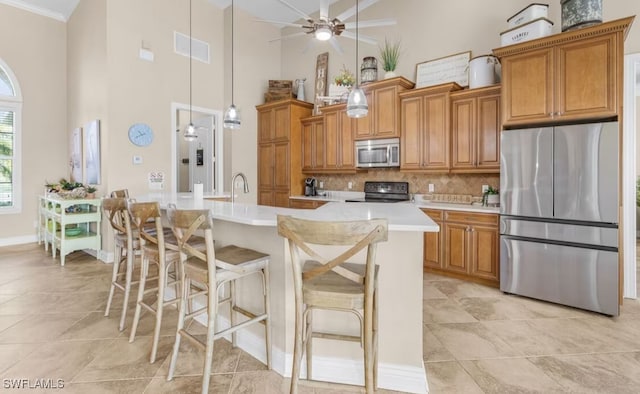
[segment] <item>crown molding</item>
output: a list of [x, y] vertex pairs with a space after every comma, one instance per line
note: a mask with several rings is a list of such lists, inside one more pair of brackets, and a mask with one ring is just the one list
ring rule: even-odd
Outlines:
[[28, 4], [22, 1], [12, 0], [0, 0], [0, 4], [14, 7], [43, 16], [51, 18], [65, 23], [69, 20], [64, 14], [40, 7]]

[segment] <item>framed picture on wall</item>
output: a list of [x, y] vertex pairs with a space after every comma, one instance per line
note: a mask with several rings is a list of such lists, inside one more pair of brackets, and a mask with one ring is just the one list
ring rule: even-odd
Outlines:
[[70, 174], [69, 176], [70, 182], [83, 182], [83, 170], [82, 153], [83, 147], [82, 132], [82, 128], [78, 127], [73, 130], [72, 131], [69, 138], [69, 160]]
[[96, 185], [101, 183], [101, 168], [100, 145], [100, 124], [99, 120], [93, 120], [86, 125], [84, 131], [84, 150], [85, 154], [84, 166], [85, 184]]

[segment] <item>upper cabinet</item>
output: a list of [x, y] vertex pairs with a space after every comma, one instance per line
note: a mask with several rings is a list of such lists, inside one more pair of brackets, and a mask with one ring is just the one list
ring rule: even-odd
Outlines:
[[493, 53], [501, 59], [502, 67], [502, 108], [503, 124], [505, 128], [527, 125], [603, 119], [615, 117], [619, 114], [622, 103], [622, 91], [624, 38], [634, 17], [630, 17], [618, 20], [525, 42], [520, 44], [494, 49]]
[[361, 86], [365, 93], [369, 108], [369, 112], [367, 116], [356, 120], [355, 134], [354, 139], [357, 140], [383, 138], [391, 138], [400, 136], [400, 100], [398, 95], [403, 92], [414, 87], [414, 83], [402, 77], [397, 77], [366, 84]]
[[452, 119], [451, 124], [451, 172], [467, 173], [472, 172], [500, 172], [500, 134], [501, 130], [500, 101], [500, 85], [456, 92], [451, 94]]
[[461, 90], [460, 86], [454, 83], [448, 83], [440, 85], [412, 90], [400, 94], [401, 144], [401, 170], [428, 172], [448, 172], [450, 168], [450, 95], [452, 91]]
[[[264, 104], [257, 106], [258, 128], [258, 204], [285, 207], [289, 207], [289, 195], [303, 195], [303, 176], [302, 172], [303, 160], [302, 132], [300, 119], [311, 116], [313, 104], [291, 99]], [[322, 131], [320, 126], [320, 140]]]
[[347, 116], [345, 103], [322, 107], [322, 115], [308, 118], [302, 120], [303, 173], [355, 173], [353, 133], [355, 126], [356, 120]]

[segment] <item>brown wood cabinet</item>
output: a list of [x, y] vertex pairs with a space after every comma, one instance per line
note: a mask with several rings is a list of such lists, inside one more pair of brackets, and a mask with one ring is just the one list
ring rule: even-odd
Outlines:
[[303, 194], [302, 154], [303, 149], [301, 136], [302, 132], [300, 119], [310, 117], [313, 104], [291, 99], [260, 105], [256, 107], [258, 114], [258, 205], [289, 207], [289, 195], [294, 194]]
[[408, 91], [400, 94], [401, 142], [401, 162], [400, 169], [407, 171], [436, 172], [448, 172], [450, 168], [450, 134], [449, 130], [450, 106], [450, 95], [452, 91], [461, 90], [460, 86], [454, 83], [449, 83], [440, 85]]
[[595, 120], [615, 117], [621, 113], [622, 92], [624, 37], [634, 17], [630, 17], [618, 20], [525, 42], [520, 44], [494, 49], [493, 53], [501, 59], [502, 69], [502, 99], [503, 127], [515, 127], [523, 125]]
[[474, 213], [459, 211], [444, 211], [432, 209], [423, 209], [424, 213], [431, 217], [440, 227], [440, 233], [424, 233], [424, 270], [428, 272], [436, 272], [497, 287], [499, 286], [499, 242], [498, 215], [494, 214]]
[[354, 139], [356, 140], [400, 137], [400, 100], [398, 95], [403, 92], [414, 87], [414, 83], [402, 77], [397, 77], [366, 84], [361, 86], [366, 96], [369, 108], [369, 112], [367, 116], [362, 118], [357, 118]]
[[353, 132], [355, 128], [355, 119], [349, 118], [346, 113], [346, 103], [322, 107], [322, 115], [308, 118], [302, 120], [303, 172], [315, 174], [322, 173], [356, 173], [354, 154]]
[[301, 119], [302, 135], [302, 172], [313, 172], [315, 169], [324, 167], [324, 152], [325, 138], [323, 116], [314, 116], [312, 117]]
[[290, 199], [289, 202], [289, 207], [291, 208], [302, 209], [315, 209], [327, 203], [325, 202], [327, 201], [318, 201], [302, 199]]
[[500, 86], [492, 86], [490, 87], [460, 91], [451, 94], [452, 119], [451, 124], [451, 155], [451, 172], [461, 173], [482, 172], [500, 172], [500, 134], [502, 127], [500, 111]]

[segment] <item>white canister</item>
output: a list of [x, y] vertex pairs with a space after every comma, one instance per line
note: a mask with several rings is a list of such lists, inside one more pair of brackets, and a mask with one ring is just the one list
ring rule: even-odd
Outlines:
[[492, 85], [496, 83], [496, 66], [500, 64], [498, 60], [495, 56], [489, 55], [481, 55], [471, 59], [469, 65], [469, 88], [477, 88]]

